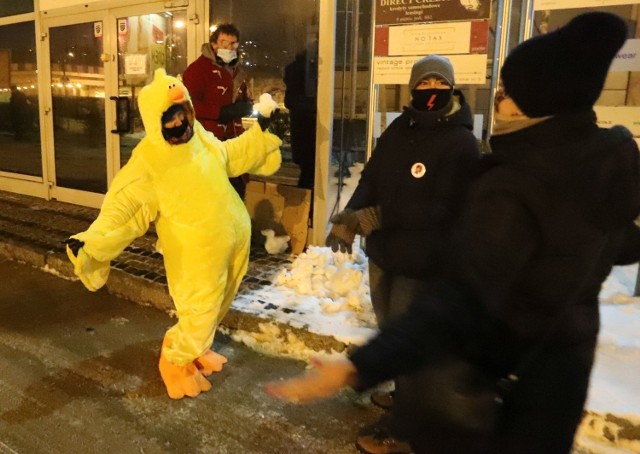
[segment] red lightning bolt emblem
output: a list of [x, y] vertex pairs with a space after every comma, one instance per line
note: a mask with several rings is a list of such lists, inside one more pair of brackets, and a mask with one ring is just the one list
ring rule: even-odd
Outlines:
[[435, 107], [435, 103], [434, 102], [437, 96], [436, 94], [433, 94], [430, 98], [426, 105], [427, 105], [428, 109], [431, 110]]

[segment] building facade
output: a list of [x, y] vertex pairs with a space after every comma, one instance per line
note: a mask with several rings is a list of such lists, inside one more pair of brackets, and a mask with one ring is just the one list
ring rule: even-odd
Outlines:
[[[476, 116], [475, 134], [484, 144], [491, 132], [493, 96], [499, 85], [499, 66], [511, 47], [526, 38], [556, 28], [582, 12], [595, 9], [615, 12], [629, 21], [630, 39], [614, 65], [596, 109], [601, 125], [623, 123], [640, 137], [640, 66], [636, 57], [639, 9], [636, 1], [594, 0], [442, 0], [438, 10], [413, 0], [175, 0], [157, 1], [123, 0], [17, 0], [0, 2], [0, 189], [98, 208], [114, 176], [127, 161], [144, 132], [135, 100], [140, 89], [149, 82], [155, 68], [163, 67], [178, 77], [197, 56], [216, 24], [232, 21], [242, 31], [239, 51], [251, 94], [256, 97], [268, 90], [281, 105], [285, 114], [276, 126], [285, 138], [283, 170], [269, 181], [297, 186], [300, 159], [312, 160], [314, 177], [304, 185], [313, 188], [312, 243], [323, 242], [328, 218], [344, 206], [378, 135], [409, 101], [408, 70], [415, 59], [430, 53], [449, 54], [456, 68], [458, 88], [462, 89]], [[304, 118], [290, 108], [294, 96], [303, 107]]]

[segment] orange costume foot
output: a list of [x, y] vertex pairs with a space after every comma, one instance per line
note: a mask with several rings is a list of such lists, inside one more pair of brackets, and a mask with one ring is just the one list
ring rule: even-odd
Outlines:
[[228, 361], [226, 357], [213, 351], [210, 350], [193, 362], [201, 374], [205, 376], [208, 376], [215, 372], [220, 372], [222, 369], [224, 364]]
[[211, 389], [211, 384], [202, 374], [197, 368], [194, 363], [178, 366], [171, 363], [161, 354], [159, 364], [160, 373], [167, 390], [169, 397], [173, 399], [180, 399], [185, 396], [194, 397]]

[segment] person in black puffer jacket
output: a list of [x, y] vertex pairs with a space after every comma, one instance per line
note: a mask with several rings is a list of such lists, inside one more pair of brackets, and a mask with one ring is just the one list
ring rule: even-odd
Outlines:
[[[417, 298], [404, 315], [388, 323], [374, 339], [342, 361], [319, 362], [309, 375], [267, 388], [273, 395], [302, 402], [330, 396], [345, 384], [363, 390], [389, 378], [401, 376], [407, 385], [398, 389], [407, 393], [396, 396], [395, 420], [416, 453], [569, 454], [586, 399], [599, 326], [598, 297], [601, 286], [615, 264], [629, 264], [640, 260], [640, 233], [635, 221], [640, 213], [640, 163], [638, 147], [630, 132], [622, 127], [598, 128], [592, 107], [600, 95], [609, 66], [628, 36], [625, 23], [617, 15], [601, 12], [581, 14], [558, 30], [529, 40], [517, 46], [507, 58], [501, 72], [506, 96], [497, 108], [495, 135], [490, 140], [493, 153], [484, 172], [470, 189], [456, 242], [458, 253], [456, 278], [444, 280]], [[474, 359], [479, 367], [496, 378], [509, 374], [535, 351], [535, 360], [529, 362], [504, 398], [494, 432], [481, 433], [439, 420], [430, 407], [420, 405], [421, 397], [430, 393], [422, 374], [450, 353]], [[504, 112], [505, 103], [511, 105], [511, 112]]]
[[[397, 119], [393, 121], [380, 137], [371, 158], [367, 163], [356, 188], [344, 211], [332, 218], [333, 227], [326, 243], [334, 249], [350, 250], [356, 232], [367, 236], [366, 251], [368, 255], [371, 298], [378, 324], [382, 326], [389, 317], [404, 312], [416, 294], [429, 285], [429, 280], [445, 273], [448, 268], [446, 262], [451, 254], [450, 235], [479, 162], [480, 154], [477, 141], [472, 132], [472, 113], [461, 92], [454, 89], [454, 70], [448, 58], [431, 54], [417, 61], [412, 68], [409, 84], [412, 97], [411, 103]], [[363, 430], [357, 441], [358, 448], [364, 452], [378, 452], [374, 445], [396, 443], [385, 432], [385, 423]], [[379, 392], [372, 394], [372, 402], [388, 408], [392, 403], [392, 393]], [[398, 445], [394, 450], [403, 452]]]
[[[414, 63], [409, 83], [412, 95], [412, 102], [397, 119], [392, 122], [379, 139], [377, 145], [345, 210], [332, 218], [333, 228], [327, 239], [327, 244], [334, 250], [350, 251], [356, 233], [367, 235], [366, 251], [369, 256], [373, 305], [380, 325], [391, 314], [403, 312], [398, 301], [389, 301], [390, 288], [394, 286], [393, 277], [404, 277], [409, 281], [424, 280], [442, 273], [444, 260], [450, 254], [449, 239], [452, 227], [459, 213], [466, 193], [476, 171], [480, 155], [477, 141], [472, 132], [472, 113], [461, 92], [453, 89], [454, 81], [453, 69], [448, 58], [430, 54]], [[386, 291], [376, 292], [384, 287]]]

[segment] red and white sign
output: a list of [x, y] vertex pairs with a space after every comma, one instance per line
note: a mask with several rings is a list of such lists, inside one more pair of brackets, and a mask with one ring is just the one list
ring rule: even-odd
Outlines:
[[491, 0], [484, 0], [375, 0], [375, 19], [376, 25], [388, 25], [427, 22], [468, 20], [485, 19], [490, 18]]
[[476, 21], [472, 22], [457, 22], [377, 27], [375, 37], [375, 56], [391, 56], [429, 54], [453, 54], [486, 53], [488, 46], [489, 25], [487, 21]]

